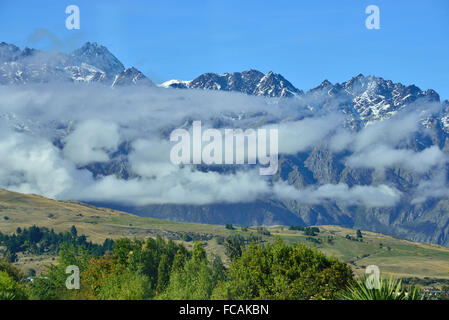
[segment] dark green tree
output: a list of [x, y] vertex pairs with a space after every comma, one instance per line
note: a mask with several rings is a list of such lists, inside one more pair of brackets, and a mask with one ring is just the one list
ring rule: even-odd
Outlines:
[[163, 254], [161, 257], [158, 268], [157, 281], [156, 289], [156, 293], [162, 293], [168, 285], [170, 276], [170, 262], [169, 258], [167, 254]]
[[215, 255], [214, 259], [212, 263], [212, 274], [214, 282], [217, 282], [225, 279], [226, 277], [226, 269], [220, 257], [221, 256]]
[[73, 224], [70, 230], [70, 234], [71, 234], [73, 238], [77, 238], [78, 234], [78, 233], [76, 228]]
[[206, 253], [204, 249], [204, 244], [201, 242], [196, 242], [195, 241], [194, 246], [192, 253], [192, 260], [196, 263], [198, 263], [207, 262], [207, 258]]
[[178, 250], [174, 258], [172, 268], [172, 272], [182, 270], [187, 259], [187, 257], [186, 253], [179, 249]]
[[230, 236], [225, 239], [225, 252], [227, 256], [231, 261], [236, 259], [240, 257], [244, 248], [245, 244], [245, 240], [242, 236], [234, 235], [235, 236]]
[[212, 298], [217, 299], [276, 299], [285, 300], [334, 299], [353, 279], [352, 270], [345, 263], [333, 258], [329, 258], [319, 251], [307, 247], [301, 244], [297, 244], [290, 246], [277, 238], [274, 243], [269, 243], [264, 246], [254, 243], [250, 244], [248, 248], [243, 250], [241, 257], [232, 261], [228, 271], [229, 280], [219, 282], [214, 291]]

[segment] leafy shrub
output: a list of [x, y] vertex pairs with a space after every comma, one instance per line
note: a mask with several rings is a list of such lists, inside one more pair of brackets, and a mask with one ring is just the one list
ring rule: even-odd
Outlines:
[[256, 229], [258, 234], [264, 235], [266, 236], [270, 236], [271, 234], [268, 230], [262, 227], [257, 227], [257, 229]]
[[222, 236], [217, 236], [216, 239], [217, 244], [222, 245], [224, 244], [225, 240], [226, 239]]
[[191, 236], [186, 233], [182, 233], [182, 237], [181, 235], [183, 241], [188, 242], [192, 241], [193, 240]]
[[25, 290], [21, 287], [17, 281], [6, 272], [4, 271], [0, 271], [0, 300], [24, 300], [28, 299], [28, 295]]

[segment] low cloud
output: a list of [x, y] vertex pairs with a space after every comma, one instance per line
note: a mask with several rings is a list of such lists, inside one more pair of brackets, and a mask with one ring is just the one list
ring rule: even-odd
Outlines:
[[[240, 93], [193, 90], [173, 90], [157, 88], [109, 88], [73, 84], [57, 86], [0, 87], [0, 151], [3, 156], [0, 160], [0, 187], [27, 193], [35, 193], [57, 199], [68, 199], [139, 205], [170, 203], [183, 204], [206, 204], [228, 202], [248, 202], [260, 199], [294, 200], [311, 205], [332, 201], [345, 205], [359, 205], [369, 207], [395, 206], [404, 195], [388, 183], [374, 185], [318, 184], [300, 189], [281, 181], [275, 182], [260, 176], [255, 166], [245, 166], [229, 172], [202, 171], [192, 166], [175, 166], [169, 160], [172, 145], [167, 139], [172, 129], [183, 127], [189, 129], [193, 120], [201, 120], [205, 127], [228, 128], [277, 128], [279, 133], [279, 152], [285, 154], [307, 152], [316, 147], [327, 148], [335, 152], [345, 151], [348, 155], [345, 159], [347, 165], [354, 168], [372, 168], [379, 170], [389, 167], [400, 167], [422, 175], [414, 202], [424, 201], [436, 182], [427, 182], [426, 173], [447, 163], [447, 155], [435, 146], [419, 151], [401, 148], [401, 143], [415, 133], [430, 134], [431, 130], [422, 128], [419, 121], [434, 107], [417, 106], [408, 113], [399, 113], [389, 120], [371, 124], [360, 131], [342, 128], [345, 119], [342, 113], [337, 112], [337, 106], [329, 106], [329, 110], [308, 108], [315, 101], [304, 101], [300, 98], [286, 99], [273, 99], [247, 96]], [[130, 178], [122, 179], [114, 174], [94, 176], [85, 166], [107, 164], [111, 161], [119, 161], [115, 166], [129, 171]], [[112, 158], [122, 144], [129, 145], [129, 153], [121, 155], [119, 160]], [[444, 196], [445, 179], [439, 183], [441, 191], [432, 193]], [[318, 96], [315, 104], [322, 100]]]
[[209, 172], [193, 171], [189, 168], [184, 168], [167, 175], [162, 175], [152, 178], [135, 178], [127, 180], [119, 179], [113, 176], [108, 176], [85, 188], [79, 193], [72, 196], [76, 199], [87, 201], [101, 201], [113, 203], [140, 205], [172, 203], [173, 204], [205, 204], [229, 202], [250, 202], [270, 192], [268, 184], [259, 177], [258, 172], [239, 172], [235, 174], [220, 174], [216, 172]]
[[312, 205], [318, 204], [327, 201], [333, 201], [345, 205], [359, 205], [367, 207], [388, 207], [393, 206], [399, 202], [402, 194], [396, 189], [386, 185], [370, 186], [356, 186], [350, 187], [346, 184], [342, 183], [338, 184], [327, 184], [319, 186], [314, 186], [303, 189], [297, 189], [290, 185], [283, 183], [275, 184], [274, 192], [278, 198], [288, 200], [296, 200], [302, 203]]
[[446, 181], [447, 170], [442, 170], [431, 179], [421, 181], [413, 194], [413, 197], [411, 203], [414, 204], [420, 204], [430, 199], [440, 198], [445, 197], [449, 197], [449, 187]]
[[65, 144], [63, 150], [65, 157], [77, 165], [82, 166], [94, 162], [105, 162], [109, 160], [108, 152], [116, 151], [120, 138], [119, 136], [118, 127], [115, 123], [96, 120], [88, 120], [78, 124], [74, 131], [67, 136], [64, 140]]
[[315, 146], [325, 143], [327, 137], [335, 130], [343, 125], [344, 119], [342, 114], [333, 113], [322, 116], [314, 117], [308, 117], [302, 120], [285, 122], [275, 125], [266, 127], [278, 129], [279, 135], [279, 153], [290, 154], [306, 151]]
[[407, 149], [394, 149], [384, 145], [380, 145], [364, 152], [352, 154], [348, 159], [347, 163], [350, 167], [357, 168], [372, 168], [380, 170], [389, 167], [399, 166], [413, 171], [419, 173], [424, 173], [435, 167], [439, 167], [440, 166], [448, 161], [448, 156], [444, 153], [436, 146], [432, 146], [419, 152], [415, 152]]

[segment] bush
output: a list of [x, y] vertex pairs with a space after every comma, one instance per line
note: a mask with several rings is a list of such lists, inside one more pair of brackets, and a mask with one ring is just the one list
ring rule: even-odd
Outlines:
[[317, 239], [310, 236], [308, 236], [307, 238], [306, 236], [306, 241], [308, 241], [312, 242], [316, 244], [320, 244], [322, 243], [321, 239]]
[[14, 281], [18, 282], [22, 280], [23, 276], [22, 272], [16, 267], [6, 261], [7, 260], [0, 259], [0, 271], [6, 272], [8, 275], [14, 279]]
[[307, 227], [295, 226], [291, 226], [290, 225], [289, 230], [300, 231], [304, 231], [306, 235], [316, 236], [315, 235], [315, 233], [319, 233], [320, 231], [318, 227]]
[[36, 275], [36, 270], [32, 268], [29, 268], [26, 273], [27, 277], [35, 277]]
[[193, 240], [191, 236], [185, 233], [184, 234], [183, 232], [181, 237], [183, 241], [188, 242], [192, 241]]
[[264, 235], [266, 236], [270, 236], [271, 234], [268, 230], [262, 227], [257, 227], [257, 229], [256, 229], [258, 234]]
[[5, 271], [0, 271], [0, 300], [24, 300], [28, 299], [28, 295], [24, 289]]
[[217, 244], [219, 245], [223, 245], [225, 240], [226, 239], [222, 236], [217, 236], [216, 239]]

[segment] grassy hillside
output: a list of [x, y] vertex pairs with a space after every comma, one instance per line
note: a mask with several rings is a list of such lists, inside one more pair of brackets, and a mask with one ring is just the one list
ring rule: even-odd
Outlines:
[[[0, 231], [4, 233], [13, 233], [19, 227], [28, 227], [34, 225], [52, 228], [56, 231], [67, 231], [74, 224], [77, 228], [79, 234], [85, 234], [91, 242], [101, 242], [108, 238], [132, 237], [143, 238], [159, 235], [185, 243], [188, 247], [192, 247], [192, 241], [184, 241], [188, 238], [205, 241], [207, 252], [221, 255], [226, 262], [223, 245], [219, 244], [221, 238], [234, 234], [239, 234], [247, 238], [252, 234], [259, 236], [266, 241], [272, 241], [276, 235], [290, 243], [301, 242], [318, 249], [330, 256], [334, 256], [349, 263], [356, 273], [362, 273], [367, 265], [378, 265], [382, 273], [391, 274], [400, 277], [408, 277], [449, 279], [449, 249], [439, 246], [408, 241], [377, 233], [362, 231], [362, 239], [356, 237], [356, 230], [334, 226], [319, 226], [320, 232], [314, 236], [307, 235], [302, 231], [294, 231], [285, 226], [273, 226], [265, 228], [271, 235], [264, 234], [256, 228], [248, 228], [247, 232], [237, 227], [233, 231], [224, 226], [189, 223], [182, 223], [150, 218], [144, 218], [118, 211], [95, 207], [72, 201], [56, 201], [35, 195], [28, 195], [0, 190]], [[29, 257], [19, 256], [18, 266], [25, 269], [31, 267], [39, 271], [44, 265], [54, 261], [52, 256]]]

